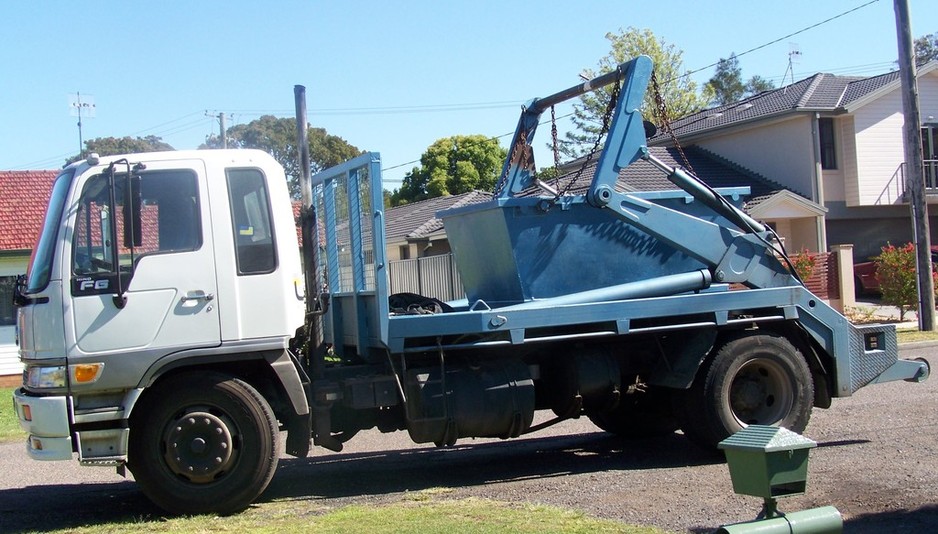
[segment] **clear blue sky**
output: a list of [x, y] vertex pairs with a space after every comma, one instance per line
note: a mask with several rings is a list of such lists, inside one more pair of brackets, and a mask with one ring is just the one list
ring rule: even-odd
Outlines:
[[[496, 136], [513, 132], [522, 102], [575, 85], [583, 68], [593, 68], [610, 49], [604, 34], [627, 27], [646, 28], [684, 52], [684, 66], [700, 84], [713, 75], [712, 62], [781, 39], [776, 43], [739, 57], [744, 78], [757, 74], [780, 84], [794, 43], [802, 54], [793, 71], [795, 80], [820, 72], [848, 75], [874, 75], [894, 69], [897, 52], [893, 2], [880, 0], [792, 37], [785, 36], [866, 4], [870, 0], [758, 0], [556, 1], [273, 1], [64, 1], [5, 2], [0, 25], [0, 169], [56, 169], [79, 148], [77, 118], [69, 114], [69, 98], [77, 93], [93, 98], [96, 117], [83, 120], [83, 138], [157, 135], [177, 149], [195, 148], [219, 128], [213, 116], [224, 111], [230, 125], [249, 122], [263, 114], [294, 116], [293, 86], [306, 85], [310, 122], [360, 148], [381, 152], [387, 186], [394, 187], [431, 143], [445, 136], [477, 134]], [[938, 32], [934, 0], [910, 0], [913, 36]], [[542, 153], [538, 165], [550, 164]]]

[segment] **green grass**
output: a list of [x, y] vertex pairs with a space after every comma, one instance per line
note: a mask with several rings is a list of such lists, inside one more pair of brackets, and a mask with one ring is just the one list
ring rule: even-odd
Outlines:
[[0, 388], [0, 442], [7, 442], [25, 439], [25, 434], [20, 427], [16, 416], [13, 409], [12, 394], [15, 388]]
[[206, 515], [176, 518], [140, 518], [124, 523], [108, 523], [56, 531], [74, 534], [101, 534], [134, 533], [141, 531], [178, 533], [227, 532], [249, 532], [279, 534], [315, 532], [322, 533], [432, 534], [443, 533], [495, 534], [500, 533], [589, 533], [664, 534], [663, 530], [647, 527], [630, 526], [615, 521], [592, 518], [580, 512], [553, 507], [528, 504], [512, 504], [476, 498], [452, 500], [443, 496], [452, 490], [428, 490], [408, 496], [396, 503], [374, 506], [358, 505], [329, 510], [312, 500], [278, 501], [257, 505], [240, 514], [223, 517]]
[[[492, 534], [507, 532], [518, 533], [585, 533], [664, 534], [662, 530], [627, 525], [614, 521], [591, 518], [581, 512], [553, 507], [521, 503], [507, 503], [473, 498], [454, 500], [445, 496], [453, 490], [436, 488], [408, 494], [399, 502], [378, 506], [357, 505], [330, 510], [314, 500], [275, 501], [255, 505], [243, 513], [224, 517], [209, 515], [167, 518], [140, 517], [55, 531], [74, 534], [102, 534], [135, 533], [143, 531], [178, 533], [231, 532], [244, 531], [277, 534], [303, 533], [314, 531], [318, 533], [409, 533], [418, 534], [449, 533]], [[13, 388], [0, 388], [0, 442], [19, 440], [25, 437], [14, 414], [11, 399]]]
[[938, 341], [938, 331], [921, 331], [913, 329], [907, 330], [897, 330], [898, 343], [906, 343], [926, 341]]

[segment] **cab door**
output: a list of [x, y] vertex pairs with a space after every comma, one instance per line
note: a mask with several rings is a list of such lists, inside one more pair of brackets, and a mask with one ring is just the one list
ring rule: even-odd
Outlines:
[[145, 170], [126, 165], [126, 172], [111, 169], [84, 180], [71, 228], [70, 289], [71, 323], [75, 347], [83, 354], [110, 352], [145, 352], [151, 361], [182, 348], [210, 347], [220, 344], [219, 304], [216, 298], [216, 271], [204, 164], [199, 160], [181, 161], [147, 162]]

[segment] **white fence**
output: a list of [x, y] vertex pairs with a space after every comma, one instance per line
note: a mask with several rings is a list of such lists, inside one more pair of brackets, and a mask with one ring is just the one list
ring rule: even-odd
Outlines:
[[389, 262], [390, 294], [407, 292], [435, 298], [444, 301], [450, 301], [465, 298], [465, 292], [452, 254], [394, 261]]

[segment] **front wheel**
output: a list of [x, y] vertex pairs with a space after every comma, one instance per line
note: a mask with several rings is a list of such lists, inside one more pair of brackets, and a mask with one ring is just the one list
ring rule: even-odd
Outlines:
[[182, 374], [154, 387], [135, 409], [131, 418], [128, 465], [143, 493], [157, 505], [171, 513], [184, 514], [212, 513], [227, 514], [243, 510], [264, 490], [272, 478], [278, 462], [278, 425], [269, 404], [257, 390], [242, 380], [220, 373]]
[[719, 348], [707, 367], [701, 371], [691, 388], [685, 393], [681, 406], [683, 431], [694, 442], [706, 448], [715, 448], [719, 442], [745, 427], [753, 424], [780, 426], [799, 433], [805, 429], [809, 421], [814, 398], [814, 387], [811, 371], [800, 351], [786, 339], [777, 335], [752, 333], [729, 341]]

